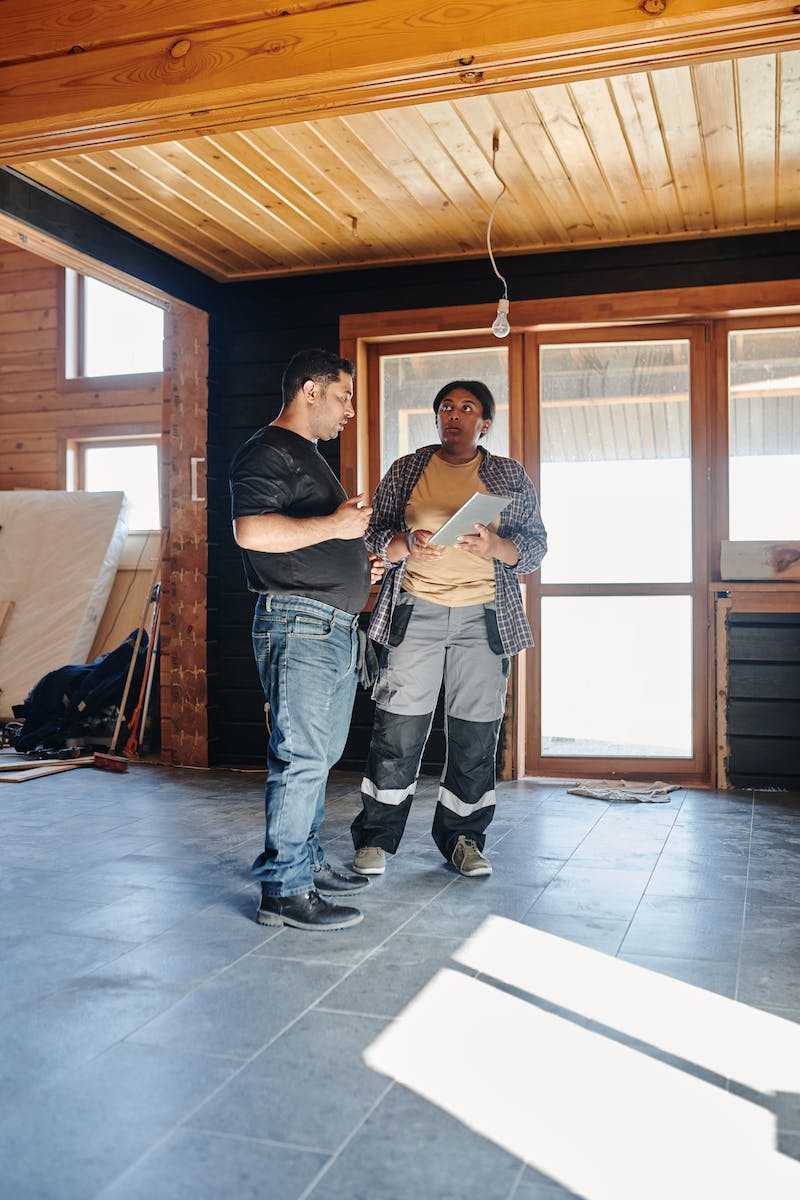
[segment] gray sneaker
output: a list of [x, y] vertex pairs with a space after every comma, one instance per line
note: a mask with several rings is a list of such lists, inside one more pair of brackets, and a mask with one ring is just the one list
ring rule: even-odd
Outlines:
[[385, 852], [381, 847], [359, 847], [355, 853], [353, 864], [353, 870], [362, 875], [375, 875], [385, 873]]
[[463, 875], [472, 877], [477, 876], [486, 876], [492, 874], [492, 866], [488, 859], [482, 854], [475, 841], [460, 834], [451, 856], [452, 865]]

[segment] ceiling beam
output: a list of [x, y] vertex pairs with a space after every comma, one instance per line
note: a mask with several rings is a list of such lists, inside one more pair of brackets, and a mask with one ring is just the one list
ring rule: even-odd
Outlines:
[[188, 28], [195, 31], [324, 9], [359, 4], [364, 0], [276, 0], [266, 4], [261, 0], [227, 0], [223, 6], [219, 0], [196, 0], [190, 5], [172, 0], [115, 0], [111, 3], [87, 3], [83, 0], [21, 0], [3, 0], [2, 23], [3, 42], [0, 46], [0, 65], [88, 51], [102, 46], [142, 41], [152, 37], [185, 36]]
[[[800, 46], [800, 19], [783, 0], [643, 0], [641, 8], [632, 0], [598, 0], [590, 7], [582, 0], [463, 0], [344, 0], [334, 5], [287, 5], [279, 16], [270, 8], [253, 18], [252, 3], [238, 0], [223, 6], [224, 21], [211, 26], [208, 0], [175, 0], [169, 5], [168, 34], [152, 32], [153, 12], [165, 4], [126, 1], [118, 27], [119, 5], [92, 5], [91, 44], [47, 42], [39, 58], [28, 32], [25, 61], [6, 61], [13, 48], [0, 54], [0, 163], [13, 163], [103, 147], [155, 141], [441, 99], [679, 63]], [[17, 23], [41, 1], [3, 0], [4, 45], [9, 20]], [[66, 36], [87, 7], [83, 0], [67, 0], [57, 6]]]

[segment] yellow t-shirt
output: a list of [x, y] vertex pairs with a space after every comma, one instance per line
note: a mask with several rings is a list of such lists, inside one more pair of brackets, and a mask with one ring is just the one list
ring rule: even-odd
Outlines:
[[[460, 607], [492, 601], [495, 597], [495, 589], [493, 560], [480, 558], [457, 547], [442, 547], [442, 558], [428, 562], [418, 562], [409, 557], [403, 581], [404, 590], [429, 601], [453, 607]], [[477, 473], [483, 456], [479, 451], [469, 463], [456, 465], [445, 462], [437, 453], [433, 455], [409, 497], [405, 514], [409, 528], [435, 531], [447, 520], [476, 492], [489, 492]], [[497, 517], [489, 527], [494, 530], [500, 522]]]

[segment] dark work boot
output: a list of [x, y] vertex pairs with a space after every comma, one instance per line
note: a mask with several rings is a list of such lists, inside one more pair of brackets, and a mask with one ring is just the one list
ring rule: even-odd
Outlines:
[[324, 894], [350, 894], [363, 890], [371, 881], [360, 874], [356, 874], [340, 867], [334, 867], [327, 862], [324, 866], [312, 869], [312, 877], [314, 886], [317, 891]]
[[344, 906], [336, 906], [323, 899], [315, 889], [303, 894], [281, 897], [270, 897], [262, 891], [261, 903], [256, 914], [257, 922], [264, 925], [277, 926], [284, 925], [304, 929], [327, 930], [338, 930], [357, 924], [363, 919], [362, 913], [356, 908]]

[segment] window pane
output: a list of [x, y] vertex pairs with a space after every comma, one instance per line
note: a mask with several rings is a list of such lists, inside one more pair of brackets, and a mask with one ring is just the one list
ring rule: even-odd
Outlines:
[[542, 680], [542, 756], [652, 757], [692, 757], [692, 631], [690, 597], [625, 597], [543, 597], [542, 602], [541, 664]]
[[542, 567], [543, 583], [689, 582], [692, 570], [690, 393], [689, 344], [684, 340], [556, 345], [541, 347], [541, 501], [550, 546]]
[[158, 452], [156, 445], [133, 444], [129, 446], [95, 446], [85, 448], [84, 455], [85, 490], [92, 492], [103, 491], [123, 491], [127, 494], [130, 504], [127, 520], [129, 530], [160, 528]]
[[786, 540], [800, 538], [800, 328], [732, 332], [729, 336], [729, 537], [733, 540]]
[[164, 313], [160, 308], [90, 277], [84, 277], [84, 371], [87, 376], [102, 376], [148, 372], [159, 372], [163, 370]]
[[489, 433], [481, 442], [490, 450], [501, 455], [508, 455], [508, 349], [500, 346], [483, 349], [463, 349], [414, 354], [381, 356], [380, 418], [381, 422], [381, 472], [385, 472], [395, 459], [417, 448], [437, 441], [432, 402], [440, 388], [453, 380], [480, 380], [490, 388], [496, 404], [496, 415]]

